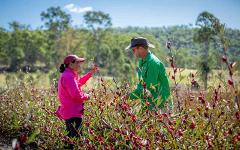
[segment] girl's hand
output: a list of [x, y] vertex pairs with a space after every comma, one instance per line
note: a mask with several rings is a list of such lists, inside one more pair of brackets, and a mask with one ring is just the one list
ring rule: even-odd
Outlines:
[[91, 94], [87, 94], [88, 100], [91, 98]]
[[97, 72], [98, 70], [99, 72], [99, 67], [98, 69], [97, 65], [93, 65], [91, 71], [93, 74]]

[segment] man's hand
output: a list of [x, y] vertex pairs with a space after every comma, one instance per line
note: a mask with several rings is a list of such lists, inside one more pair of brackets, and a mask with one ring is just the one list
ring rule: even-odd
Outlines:
[[152, 93], [147, 89], [146, 90], [146, 96], [151, 98], [152, 97]]

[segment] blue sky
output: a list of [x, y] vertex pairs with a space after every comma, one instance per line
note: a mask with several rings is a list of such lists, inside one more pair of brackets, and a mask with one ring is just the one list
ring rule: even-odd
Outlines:
[[40, 13], [46, 9], [51, 6], [59, 6], [65, 11], [71, 15], [73, 20], [72, 24], [75, 26], [83, 26], [83, 16], [84, 12], [92, 10], [96, 11], [100, 10], [110, 14], [112, 21], [114, 27], [138, 26], [159, 27], [164, 26], [179, 25], [184, 24], [186, 25], [191, 24], [195, 24], [196, 19], [199, 13], [206, 10], [212, 13], [221, 20], [221, 22], [225, 23], [228, 27], [240, 29], [240, 0], [0, 0], [0, 26], [8, 29], [8, 23], [15, 20], [20, 22], [24, 24], [29, 24], [33, 28], [39, 27], [44, 24], [41, 21]]

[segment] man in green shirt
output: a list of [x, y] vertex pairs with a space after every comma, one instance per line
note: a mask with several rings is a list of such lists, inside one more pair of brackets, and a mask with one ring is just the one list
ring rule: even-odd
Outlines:
[[[143, 108], [146, 108], [150, 110], [163, 109], [165, 103], [168, 99], [170, 95], [169, 81], [166, 72], [165, 68], [163, 64], [149, 49], [150, 48], [154, 48], [154, 45], [150, 44], [147, 39], [146, 39], [142, 37], [132, 38], [130, 45], [125, 49], [132, 49], [134, 56], [138, 57], [139, 58], [138, 67], [138, 77], [139, 81], [137, 85], [137, 87], [129, 96], [130, 99], [141, 99], [141, 101]], [[173, 105], [171, 100], [170, 103], [170, 109], [172, 109]]]

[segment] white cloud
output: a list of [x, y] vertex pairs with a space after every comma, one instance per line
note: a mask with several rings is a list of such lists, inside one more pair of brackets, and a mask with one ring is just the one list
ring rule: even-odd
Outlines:
[[83, 13], [88, 11], [92, 11], [94, 9], [91, 7], [81, 7], [74, 5], [76, 4], [71, 3], [66, 5], [65, 4], [64, 8], [71, 12], [76, 13]]

